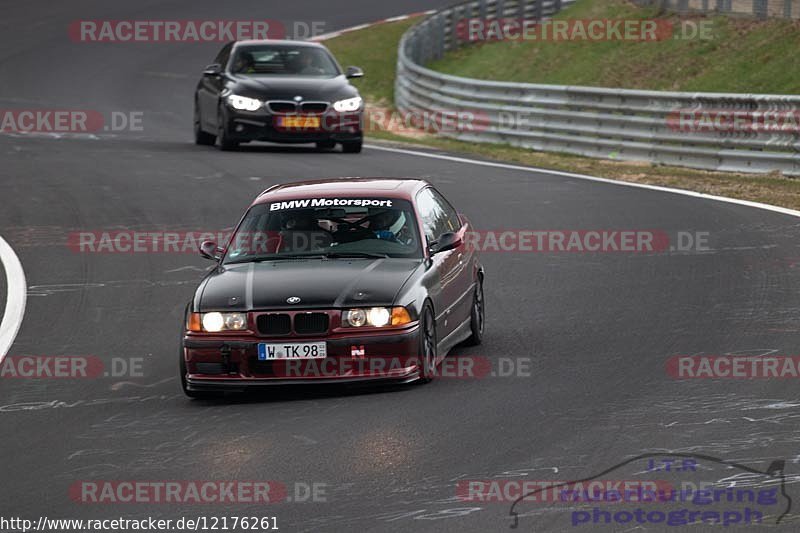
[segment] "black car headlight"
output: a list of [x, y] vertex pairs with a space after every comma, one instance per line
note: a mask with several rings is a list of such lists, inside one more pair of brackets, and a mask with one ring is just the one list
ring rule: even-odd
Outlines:
[[366, 326], [369, 327], [376, 327], [397, 326], [406, 324], [412, 322], [409, 312], [403, 307], [375, 307], [371, 308], [360, 308], [344, 311], [342, 318], [343, 326], [357, 328]]
[[262, 103], [260, 100], [256, 99], [233, 94], [227, 95], [227, 101], [235, 110], [256, 111], [261, 107]]
[[363, 101], [361, 97], [356, 97], [337, 101], [333, 103], [333, 107], [335, 111], [340, 112], [352, 112], [357, 111], [362, 107]]

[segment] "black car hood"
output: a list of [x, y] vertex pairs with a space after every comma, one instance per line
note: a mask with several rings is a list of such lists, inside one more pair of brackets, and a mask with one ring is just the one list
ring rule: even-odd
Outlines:
[[332, 78], [294, 77], [275, 76], [267, 77], [256, 77], [232, 75], [229, 87], [234, 93], [244, 96], [266, 100], [293, 100], [297, 95], [308, 101], [330, 101], [358, 96], [357, 91], [344, 76]]
[[[234, 310], [244, 311], [281, 309], [338, 308], [357, 306], [390, 306], [404, 283], [423, 262], [419, 259], [391, 259], [331, 259], [287, 260], [257, 263], [236, 264], [220, 267], [209, 275], [199, 289], [199, 312]], [[286, 300], [291, 297], [300, 297], [300, 302], [291, 306]]]

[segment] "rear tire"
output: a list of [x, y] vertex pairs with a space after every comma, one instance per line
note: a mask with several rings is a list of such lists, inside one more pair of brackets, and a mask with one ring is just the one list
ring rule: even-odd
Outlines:
[[420, 323], [419, 374], [419, 383], [424, 384], [432, 381], [435, 375], [436, 367], [437, 345], [435, 319], [432, 308], [427, 304], [422, 313]]
[[363, 144], [363, 141], [359, 140], [360, 141], [344, 142], [342, 144], [343, 153], [353, 154], [357, 153], [361, 153]]
[[217, 137], [206, 132], [202, 128], [201, 116], [197, 102], [195, 102], [194, 111], [194, 132], [195, 144], [205, 146], [214, 146]]
[[483, 339], [485, 324], [485, 306], [483, 286], [483, 280], [479, 276], [474, 294], [470, 320], [471, 336], [465, 342], [466, 345], [476, 346], [481, 344]]

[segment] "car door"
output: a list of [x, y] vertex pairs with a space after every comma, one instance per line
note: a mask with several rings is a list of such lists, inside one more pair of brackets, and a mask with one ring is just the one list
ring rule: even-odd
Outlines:
[[[453, 332], [460, 322], [458, 302], [463, 282], [459, 277], [464, 266], [459, 264], [463, 259], [463, 250], [455, 249], [435, 254], [432, 258], [432, 268], [436, 272], [439, 282], [437, 287], [431, 291], [431, 298], [434, 304], [436, 316], [437, 335], [439, 342]], [[430, 246], [443, 232], [458, 231], [458, 222], [451, 219], [455, 212], [448, 213], [448, 205], [433, 188], [427, 187], [418, 193], [416, 201], [422, 222], [426, 240], [426, 246]]]
[[440, 208], [442, 215], [442, 232], [453, 232], [458, 234], [462, 241], [460, 245], [454, 249], [453, 272], [453, 285], [454, 299], [449, 319], [454, 329], [471, 317], [472, 295], [473, 278], [471, 266], [474, 252], [466, 244], [466, 234], [469, 226], [463, 222], [455, 209], [435, 188], [430, 188], [434, 200]]
[[[222, 74], [216, 75], [208, 75], [204, 74], [200, 82], [198, 89], [198, 104], [200, 108], [202, 120], [205, 130], [216, 131], [217, 127], [217, 121], [218, 105], [220, 94], [224, 89], [225, 79]], [[227, 43], [222, 49], [216, 57], [213, 63], [220, 64], [223, 73], [229, 61], [232, 48], [234, 43]]]

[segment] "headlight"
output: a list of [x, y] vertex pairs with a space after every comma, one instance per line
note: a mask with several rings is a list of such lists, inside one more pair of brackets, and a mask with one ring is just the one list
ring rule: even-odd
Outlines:
[[351, 309], [343, 313], [343, 325], [346, 327], [356, 327], [369, 326], [374, 327], [397, 326], [406, 324], [411, 322], [411, 318], [407, 310], [403, 307], [386, 308], [382, 307], [365, 309]]
[[333, 104], [334, 109], [338, 112], [350, 112], [359, 110], [361, 108], [363, 101], [361, 97], [357, 97], [338, 101]]
[[194, 332], [209, 332], [214, 333], [224, 331], [239, 331], [247, 329], [247, 316], [243, 313], [229, 313], [212, 312], [203, 314], [197, 313], [191, 313], [188, 320], [187, 329]]
[[385, 326], [389, 324], [391, 319], [391, 314], [389, 310], [385, 308], [372, 308], [367, 311], [367, 323], [373, 326], [377, 327], [381, 327]]
[[262, 104], [260, 100], [232, 94], [227, 97], [228, 103], [235, 109], [239, 110], [254, 111], [258, 110]]

